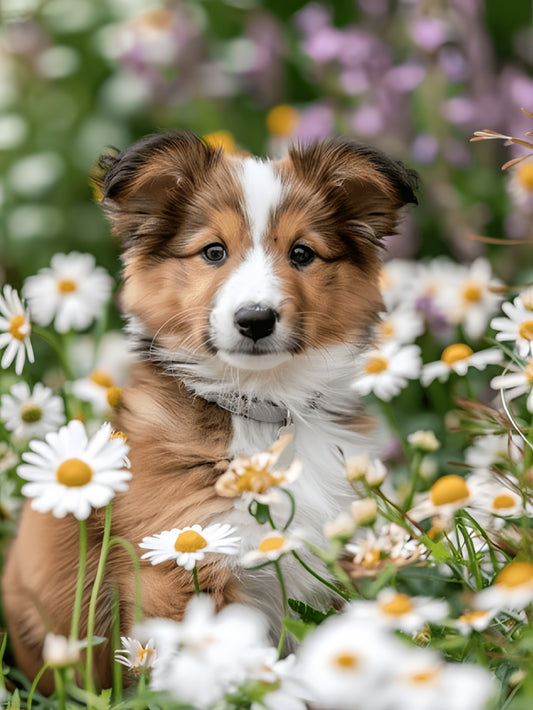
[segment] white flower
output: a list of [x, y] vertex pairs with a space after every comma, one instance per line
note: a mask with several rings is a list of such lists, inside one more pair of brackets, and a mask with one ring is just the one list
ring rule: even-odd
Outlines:
[[489, 609], [506, 610], [522, 610], [533, 601], [533, 564], [529, 562], [515, 559], [505, 566], [497, 575], [493, 584], [479, 592], [474, 600], [476, 608], [485, 610]]
[[437, 451], [441, 445], [437, 439], [433, 431], [427, 430], [419, 430], [407, 435], [408, 442], [416, 449], [424, 453], [429, 453]]
[[441, 356], [440, 360], [424, 365], [421, 374], [421, 381], [422, 385], [427, 386], [436, 379], [442, 382], [446, 381], [452, 372], [462, 376], [466, 374], [469, 367], [473, 367], [479, 370], [483, 370], [489, 364], [495, 364], [500, 363], [503, 357], [502, 352], [495, 348], [490, 348], [475, 353], [469, 346], [463, 343], [455, 343], [445, 348]]
[[95, 266], [95, 260], [92, 255], [73, 252], [69, 254], [55, 254], [51, 260], [51, 266], [40, 270], [37, 275], [29, 277], [25, 282], [23, 292], [28, 301], [32, 317], [39, 325], [48, 326], [53, 320], [56, 331], [63, 333], [71, 329], [84, 330], [96, 318], [101, 314], [103, 305], [107, 302], [111, 293], [112, 279], [103, 268]]
[[244, 567], [249, 567], [268, 562], [277, 560], [282, 556], [296, 547], [296, 543], [278, 531], [274, 530], [263, 537], [255, 549], [253, 549], [244, 554], [241, 561]]
[[149, 639], [145, 645], [141, 644], [137, 639], [129, 637], [121, 637], [122, 650], [115, 650], [115, 661], [125, 666], [137, 674], [142, 670], [147, 670], [152, 668], [157, 657], [157, 652], [155, 648], [153, 640]]
[[364, 479], [369, 486], [378, 487], [384, 480], [387, 474], [387, 469], [381, 460], [377, 459], [370, 459], [368, 453], [363, 454], [349, 457], [345, 464], [346, 477], [349, 481], [353, 482]]
[[495, 691], [495, 682], [489, 671], [477, 665], [460, 663], [446, 663], [433, 651], [407, 647], [395, 667], [391, 671], [391, 678], [384, 691], [384, 708], [409, 708], [409, 710], [485, 710], [487, 702]]
[[314, 706], [334, 710], [353, 710], [361, 707], [370, 710], [379, 706], [377, 697], [390, 674], [391, 670], [398, 662], [403, 650], [398, 640], [385, 633], [379, 626], [363, 623], [347, 614], [344, 614], [325, 620], [317, 629], [306, 636], [298, 652], [295, 675], [303, 684]]
[[419, 632], [428, 623], [435, 623], [447, 617], [449, 611], [448, 604], [442, 600], [438, 600], [428, 597], [413, 597], [390, 588], [381, 589], [375, 601], [354, 601], [347, 608], [346, 612], [355, 619], [379, 624], [388, 629], [397, 629], [409, 633]]
[[180, 529], [176, 528], [151, 536], [146, 536], [138, 546], [149, 551], [141, 555], [141, 559], [147, 559], [154, 565], [171, 560], [175, 560], [176, 564], [188, 570], [192, 570], [199, 561], [203, 560], [206, 554], [213, 553], [234, 554], [238, 552], [241, 537], [230, 537], [237, 529], [228, 524], [216, 523], [203, 528], [199, 525], [188, 526]]
[[474, 610], [465, 612], [461, 616], [454, 620], [454, 625], [461, 634], [466, 635], [470, 633], [473, 630], [480, 632], [487, 629], [495, 615], [496, 611], [494, 610]]
[[517, 165], [509, 170], [508, 175], [507, 190], [517, 208], [527, 213], [533, 212], [533, 162], [530, 158], [522, 161]]
[[440, 477], [430, 488], [428, 493], [419, 496], [415, 506], [409, 512], [409, 517], [415, 520], [424, 520], [434, 516], [440, 516], [447, 519], [456, 511], [471, 504], [474, 498], [474, 489], [465, 478], [455, 474], [449, 474]]
[[63, 400], [59, 397], [52, 394], [52, 390], [38, 382], [31, 392], [27, 382], [19, 381], [10, 388], [9, 394], [2, 394], [0, 408], [0, 418], [4, 419], [6, 430], [13, 432], [14, 436], [21, 439], [34, 437], [38, 438], [43, 436], [48, 432], [57, 430], [65, 421]]
[[[467, 478], [468, 484], [475, 492], [475, 497], [473, 503], [474, 513], [478, 512], [482, 515], [487, 513], [491, 516], [504, 517], [519, 517], [527, 511], [531, 515], [531, 505], [526, 504], [526, 510], [520, 492], [521, 487], [518, 480], [509, 474], [496, 477], [492, 472], [482, 470], [471, 475]], [[483, 518], [484, 525], [491, 525], [495, 522], [487, 519]], [[479, 515], [475, 515], [476, 519], [481, 519]]]
[[372, 530], [366, 528], [364, 536], [345, 546], [346, 553], [353, 556], [349, 571], [351, 577], [360, 577], [375, 576], [389, 564], [399, 568], [412, 564], [427, 554], [426, 548], [421, 545], [400, 526], [394, 523], [388, 523], [381, 528], [377, 534]]
[[386, 313], [382, 314], [382, 319], [378, 325], [377, 334], [379, 342], [382, 343], [389, 341], [394, 341], [400, 344], [406, 344], [411, 343], [420, 335], [424, 332], [424, 323], [422, 315], [411, 306], [407, 305], [402, 305]]
[[454, 325], [461, 324], [467, 336], [473, 339], [478, 339], [484, 334], [490, 318], [497, 310], [502, 297], [495, 291], [501, 283], [492, 277], [490, 262], [483, 258], [478, 258], [468, 267], [457, 264], [452, 278], [446, 281], [435, 300], [437, 307], [446, 315], [448, 320]]
[[61, 635], [57, 635], [49, 632], [45, 637], [42, 654], [44, 662], [54, 667], [59, 668], [70, 666], [80, 661], [80, 641], [73, 641]]
[[416, 345], [401, 346], [395, 342], [389, 342], [365, 354], [362, 366], [362, 373], [351, 385], [354, 390], [363, 396], [372, 392], [380, 399], [388, 401], [399, 394], [407, 385], [409, 379], [415, 379], [419, 377], [421, 365], [420, 348]]
[[77, 372], [88, 374], [77, 379], [71, 385], [72, 393], [78, 398], [91, 404], [95, 413], [103, 416], [112, 410], [112, 403], [116, 401], [118, 395], [120, 399], [121, 388], [125, 385], [132, 365], [135, 359], [134, 354], [128, 350], [127, 341], [122, 334], [111, 332], [105, 334], [99, 343], [97, 353], [94, 352], [94, 342], [88, 336], [81, 344], [77, 341], [77, 347], [70, 352], [69, 356], [73, 363], [73, 367], [82, 361], [82, 367], [75, 368]]
[[505, 391], [505, 399], [510, 401], [527, 393], [526, 406], [529, 412], [533, 413], [533, 358], [531, 358], [522, 369], [517, 363], [512, 363], [508, 365], [509, 372], [493, 378], [490, 384], [493, 389], [498, 390]]
[[469, 467], [474, 468], [489, 469], [494, 463], [518, 463], [522, 460], [524, 447], [522, 439], [517, 435], [504, 434], [500, 435], [494, 435], [490, 434], [477, 437], [474, 440], [472, 446], [468, 447], [465, 452], [465, 460]]
[[29, 443], [30, 451], [21, 455], [25, 463], [18, 467], [18, 474], [28, 482], [22, 488], [23, 495], [33, 499], [31, 505], [33, 509], [43, 513], [49, 512], [60, 519], [70, 512], [79, 520], [84, 520], [89, 516], [91, 509], [107, 505], [116, 492], [127, 490], [131, 473], [123, 469], [129, 448], [122, 438], [112, 438], [111, 424], [105, 423], [89, 440], [82, 422], [73, 420], [56, 432], [47, 433], [44, 441], [34, 440]]
[[380, 275], [380, 289], [385, 302], [389, 309], [395, 308], [401, 304], [412, 304], [413, 300], [412, 284], [415, 279], [418, 267], [416, 263], [412, 261], [399, 259], [392, 259], [383, 265]]
[[17, 292], [9, 285], [5, 285], [3, 291], [0, 295], [0, 349], [5, 348], [0, 364], [4, 370], [15, 361], [15, 371], [17, 375], [21, 375], [27, 356], [29, 362], [34, 363], [34, 354], [30, 339], [31, 327], [29, 316], [20, 299]]
[[167, 619], [155, 619], [144, 622], [136, 631], [136, 637], [152, 637], [159, 654], [151, 676], [150, 685], [153, 690], [169, 692], [177, 701], [190, 704], [200, 708], [208, 708], [222, 699], [225, 693], [233, 691], [246, 680], [250, 672], [250, 659], [255, 657], [259, 650], [270, 645], [266, 642], [267, 626], [265, 620], [256, 610], [237, 604], [228, 605], [216, 615], [213, 600], [205, 595], [197, 595], [190, 601], [181, 622], [174, 622]]
[[503, 342], [509, 341], [513, 342], [517, 353], [520, 357], [525, 358], [533, 356], [533, 312], [532, 305], [528, 299], [523, 298], [521, 293], [512, 302], [506, 302], [502, 304], [502, 309], [507, 317], [496, 317], [490, 322], [491, 327], [498, 331], [495, 336], [496, 340]]

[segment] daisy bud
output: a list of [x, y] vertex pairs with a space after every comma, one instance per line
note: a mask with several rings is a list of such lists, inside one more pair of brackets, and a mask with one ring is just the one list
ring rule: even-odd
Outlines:
[[45, 637], [42, 654], [44, 662], [56, 668], [64, 668], [75, 664], [80, 661], [80, 646], [79, 642], [70, 640], [64, 636], [48, 633]]
[[375, 487], [379, 487], [383, 481], [387, 473], [385, 466], [379, 459], [370, 459], [367, 453], [362, 455], [351, 457], [346, 462], [345, 467], [347, 479], [352, 482], [364, 479], [369, 486]]
[[423, 453], [430, 453], [438, 450], [441, 445], [433, 432], [428, 430], [419, 430], [414, 432], [407, 437], [409, 442], [413, 448]]
[[358, 526], [370, 526], [375, 522], [377, 514], [377, 504], [375, 498], [364, 498], [364, 499], [353, 501], [350, 508], [353, 519]]
[[342, 541], [347, 541], [351, 539], [356, 527], [352, 517], [345, 513], [341, 513], [335, 520], [326, 522], [323, 527], [323, 531], [325, 536], [328, 540], [339, 539]]

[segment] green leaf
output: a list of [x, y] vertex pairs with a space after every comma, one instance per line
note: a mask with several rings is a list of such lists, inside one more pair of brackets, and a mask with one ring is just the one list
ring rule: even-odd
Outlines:
[[313, 624], [309, 624], [297, 619], [283, 619], [283, 627], [291, 634], [296, 638], [298, 642], [303, 641], [307, 634], [317, 627]]
[[330, 608], [327, 612], [323, 612], [303, 602], [290, 598], [288, 601], [289, 607], [299, 616], [301, 621], [315, 625], [319, 625], [328, 617], [337, 613], [334, 609]]

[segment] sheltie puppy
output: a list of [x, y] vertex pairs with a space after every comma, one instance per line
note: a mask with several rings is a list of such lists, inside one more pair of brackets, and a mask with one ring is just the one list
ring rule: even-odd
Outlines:
[[[415, 202], [416, 174], [376, 150], [344, 138], [290, 149], [286, 158], [275, 162], [230, 155], [185, 132], [150, 135], [114, 157], [105, 157], [102, 206], [123, 246], [124, 280], [121, 303], [140, 360], [114, 425], [127, 435], [133, 474], [128, 491], [115, 496], [111, 534], [125, 538], [138, 550], [143, 537], [174, 528], [225, 521], [237, 526], [244, 551], [257, 544], [266, 531], [249, 513], [241, 500], [218, 496], [214, 484], [234, 457], [265, 451], [276, 439], [289, 418], [292, 422], [294, 456], [302, 462], [302, 473], [291, 489], [297, 504], [293, 526], [319, 544], [324, 524], [346, 509], [353, 495], [343, 467], [346, 458], [376, 448], [360, 403], [350, 386], [357, 374], [360, 355], [368, 346], [383, 307], [379, 289], [383, 237], [393, 234], [402, 206]], [[41, 667], [43, 640], [47, 632], [69, 635], [78, 562], [78, 524], [72, 516], [61, 520], [34, 511], [26, 504], [3, 579], [4, 607], [17, 663], [32, 678]], [[238, 556], [211, 555], [198, 564], [199, 584], [220, 606], [239, 601], [260, 607], [274, 624], [281, 618], [281, 594], [271, 566], [248, 571], [238, 564]], [[144, 616], [180, 619], [194, 590], [191, 573], [171, 562], [154, 565], [141, 560], [142, 600]], [[122, 632], [127, 635], [133, 622], [134, 582], [131, 560], [119, 546], [111, 549], [97, 611], [96, 635], [110, 638], [112, 596], [118, 591]], [[330, 604], [322, 587], [291, 555], [282, 563], [288, 595], [316, 605]], [[88, 520], [88, 557], [82, 621], [85, 616], [100, 549], [103, 514], [96, 510]], [[95, 646], [96, 683], [106, 686], [112, 681], [110, 643]], [[283, 509], [272, 509], [274, 519], [285, 520]], [[41, 688], [51, 690], [51, 680], [44, 678]]]

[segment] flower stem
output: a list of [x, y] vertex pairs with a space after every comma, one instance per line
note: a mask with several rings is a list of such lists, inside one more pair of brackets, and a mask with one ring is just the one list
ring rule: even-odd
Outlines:
[[104, 528], [101, 551], [99, 561], [90, 599], [87, 626], [86, 676], [86, 683], [89, 691], [94, 693], [95, 691], [92, 674], [93, 666], [93, 642], [96, 612], [96, 605], [104, 574], [109, 545], [112, 511], [112, 505], [110, 502], [106, 507]]
[[49, 664], [44, 664], [35, 677], [31, 686], [30, 693], [29, 691], [27, 702], [27, 710], [31, 710], [33, 698], [34, 693], [41, 678], [45, 671], [49, 669]]
[[79, 637], [79, 627], [84, 581], [85, 577], [87, 553], [87, 529], [85, 520], [79, 520], [79, 552], [78, 571], [75, 596], [73, 610], [70, 633], [69, 637], [71, 641], [77, 641]]
[[201, 589], [199, 583], [198, 575], [197, 566], [195, 565], [192, 570], [193, 580], [194, 584], [195, 594], [201, 594]]
[[57, 710], [65, 710], [66, 706], [66, 702], [65, 681], [64, 673], [62, 669], [54, 669], [54, 679], [57, 698]]
[[57, 355], [65, 376], [67, 380], [71, 380], [73, 378], [70, 366], [63, 348], [59, 340], [46, 330], [32, 323], [32, 332], [33, 332], [47, 342], [53, 349]]
[[402, 506], [404, 510], [408, 511], [412, 506], [413, 501], [420, 478], [420, 473], [423, 456], [420, 452], [416, 452], [413, 457], [411, 464], [411, 475], [412, 473], [411, 486], [409, 492], [405, 499]]
[[305, 570], [319, 581], [325, 586], [333, 591], [347, 601], [349, 601], [352, 599], [352, 595], [348, 592], [338, 587], [324, 578], [320, 575], [314, 570], [299, 556], [297, 552], [293, 551], [292, 550], [292, 554], [295, 558]]
[[[283, 607], [284, 619], [288, 618], [289, 614], [289, 609], [286, 588], [279, 560], [273, 562], [280, 585]], [[283, 623], [277, 650], [278, 652], [278, 657], [281, 657], [283, 652], [286, 634], [286, 629]]]
[[282, 487], [280, 489], [289, 499], [291, 507], [289, 516], [285, 525], [282, 530], [283, 532], [287, 530], [291, 524], [294, 518], [296, 510], [296, 506], [294, 497], [291, 492], [286, 489]]

